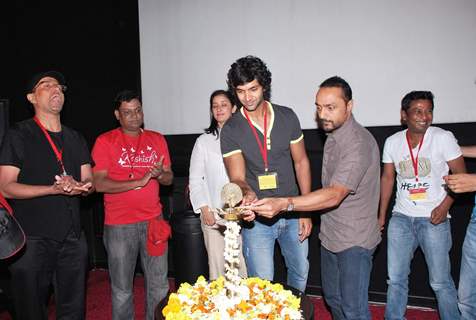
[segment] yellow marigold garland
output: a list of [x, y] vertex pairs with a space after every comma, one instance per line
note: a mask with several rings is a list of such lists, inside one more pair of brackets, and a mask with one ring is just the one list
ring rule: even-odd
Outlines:
[[[183, 283], [180, 287], [177, 293], [173, 293], [169, 296], [168, 303], [162, 311], [166, 320], [181, 320], [210, 319], [214, 320], [235, 319], [264, 319], [287, 320], [302, 319], [300, 308], [300, 298], [294, 296], [290, 290], [286, 290], [282, 285], [258, 278], [249, 278], [241, 280], [240, 288], [244, 294], [249, 299], [242, 299], [232, 302], [226, 300], [225, 287], [225, 279], [221, 277], [210, 283], [201, 275], [193, 286], [187, 283]], [[225, 303], [229, 303], [225, 307], [221, 306]]]

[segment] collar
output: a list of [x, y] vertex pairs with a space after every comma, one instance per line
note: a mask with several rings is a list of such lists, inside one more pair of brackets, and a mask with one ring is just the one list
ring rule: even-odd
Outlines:
[[[268, 131], [268, 136], [269, 138], [273, 127], [275, 116], [274, 109], [272, 105], [269, 101], [265, 101], [268, 107], [269, 114], [270, 118], [270, 124], [267, 131]], [[254, 126], [263, 134], [264, 134], [264, 128], [263, 128], [257, 124], [254, 120], [250, 118], [251, 121]], [[240, 112], [243, 118], [246, 120], [246, 117], [244, 113], [244, 107], [240, 107]]]
[[348, 137], [356, 123], [356, 122], [352, 114], [351, 114], [348, 120], [344, 122], [344, 124], [340, 127], [327, 135], [330, 137], [332, 137], [336, 140], [344, 139]]

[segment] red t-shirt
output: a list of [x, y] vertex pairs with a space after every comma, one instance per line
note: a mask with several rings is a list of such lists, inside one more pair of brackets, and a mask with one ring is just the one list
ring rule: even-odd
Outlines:
[[[93, 172], [106, 170], [108, 178], [120, 181], [131, 179], [139, 179], [164, 155], [163, 163], [164, 167], [170, 167], [171, 162], [165, 138], [159, 133], [145, 129], [137, 138], [123, 134], [121, 130], [117, 128], [101, 135], [97, 138], [91, 154], [95, 164]], [[109, 225], [134, 223], [149, 220], [161, 214], [162, 210], [159, 195], [159, 184], [156, 179], [151, 179], [146, 185], [140, 189], [117, 193], [104, 193], [105, 224]]]

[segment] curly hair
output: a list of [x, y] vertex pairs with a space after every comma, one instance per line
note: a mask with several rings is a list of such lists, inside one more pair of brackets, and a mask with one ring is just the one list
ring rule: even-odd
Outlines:
[[[231, 65], [227, 75], [228, 79], [227, 82], [229, 90], [236, 98], [236, 87], [250, 82], [256, 79], [263, 88], [264, 99], [269, 101], [271, 97], [271, 73], [264, 62], [260, 58], [249, 55], [239, 59]], [[235, 100], [239, 103], [239, 99]]]

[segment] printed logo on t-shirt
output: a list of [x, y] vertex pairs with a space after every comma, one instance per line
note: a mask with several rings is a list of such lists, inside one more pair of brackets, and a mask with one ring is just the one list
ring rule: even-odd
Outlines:
[[142, 167], [146, 168], [151, 167], [158, 161], [158, 157], [157, 152], [150, 146], [148, 144], [145, 148], [141, 148], [137, 152], [134, 147], [130, 147], [128, 150], [122, 146], [121, 151], [120, 157], [118, 161], [119, 165], [124, 168], [138, 168]]
[[429, 159], [423, 157], [418, 159], [418, 179], [416, 179], [414, 166], [411, 159], [404, 160], [398, 163], [399, 171], [399, 175], [403, 178], [405, 178], [401, 180], [400, 190], [407, 191], [409, 200], [416, 204], [415, 202], [418, 201], [427, 200], [428, 196], [427, 191], [430, 187], [429, 179], [425, 179], [431, 174], [431, 163]]
[[[399, 171], [400, 176], [405, 179], [410, 179], [415, 178], [415, 173], [411, 158], [406, 160], [403, 160], [398, 163]], [[418, 159], [418, 174], [419, 178], [423, 177], [427, 177], [431, 172], [431, 164], [430, 159], [423, 157]]]

